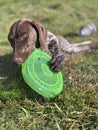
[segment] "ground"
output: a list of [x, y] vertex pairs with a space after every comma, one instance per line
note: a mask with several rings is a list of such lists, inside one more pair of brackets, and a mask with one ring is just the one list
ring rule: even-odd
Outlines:
[[33, 19], [41, 23], [49, 30], [55, 34], [64, 36], [68, 40], [72, 43], [79, 42], [87, 40], [92, 40], [93, 43], [98, 43], [98, 32], [92, 36], [88, 37], [80, 37], [76, 34], [79, 27], [88, 23], [92, 22], [98, 27], [98, 0], [84, 0], [86, 1], [80, 0], [53, 0], [49, 1], [43, 0], [16, 0], [18, 1], [10, 0], [0, 0], [0, 130], [97, 130], [98, 128], [98, 50], [96, 53], [88, 54], [83, 53], [76, 55], [71, 55], [67, 61], [65, 66], [62, 71], [64, 81], [63, 92], [53, 99], [47, 100], [40, 96], [32, 90], [30, 88], [24, 81], [21, 75], [21, 68], [16, 66], [12, 62], [12, 50], [7, 39], [8, 32], [11, 25], [14, 21], [24, 17], [27, 18]]

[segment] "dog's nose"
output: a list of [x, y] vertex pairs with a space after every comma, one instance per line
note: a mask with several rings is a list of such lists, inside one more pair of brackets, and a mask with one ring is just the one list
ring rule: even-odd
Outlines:
[[15, 58], [14, 61], [16, 64], [21, 65], [23, 63], [23, 59], [21, 58]]

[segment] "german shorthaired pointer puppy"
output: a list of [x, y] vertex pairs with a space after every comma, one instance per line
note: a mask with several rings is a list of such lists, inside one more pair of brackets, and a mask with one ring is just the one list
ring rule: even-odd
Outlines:
[[52, 56], [52, 60], [50, 62], [50, 67], [52, 70], [57, 72], [62, 70], [60, 69], [62, 69], [64, 65], [68, 54], [82, 52], [90, 52], [94, 51], [98, 49], [98, 44], [92, 44], [87, 42], [74, 44], [70, 44], [67, 40], [60, 36], [57, 36], [52, 33], [44, 28], [43, 26], [38, 23], [34, 21], [31, 21], [27, 19], [24, 18], [20, 20], [15, 22], [11, 27], [8, 35], [8, 39], [13, 49], [13, 54], [14, 62], [19, 65], [21, 65], [34, 50], [36, 48], [40, 48], [45, 51], [50, 55]]

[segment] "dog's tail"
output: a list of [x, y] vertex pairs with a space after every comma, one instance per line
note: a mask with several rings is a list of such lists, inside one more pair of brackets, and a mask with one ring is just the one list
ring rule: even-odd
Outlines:
[[85, 52], [89, 53], [92, 52], [96, 52], [94, 51], [98, 50], [98, 44], [94, 44], [90, 42], [92, 41], [86, 41], [84, 42], [72, 44], [68, 47], [65, 49], [65, 52], [69, 54], [74, 53]]

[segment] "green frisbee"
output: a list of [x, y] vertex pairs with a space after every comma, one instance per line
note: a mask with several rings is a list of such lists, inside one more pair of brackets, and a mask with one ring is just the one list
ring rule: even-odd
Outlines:
[[58, 95], [62, 91], [63, 87], [63, 80], [62, 73], [60, 72], [55, 72], [51, 71], [51, 70], [48, 64], [51, 59], [51, 57], [45, 52], [39, 49], [35, 49], [34, 51], [27, 59], [22, 65], [22, 75], [26, 83], [35, 91], [41, 95], [47, 98], [53, 98]]

